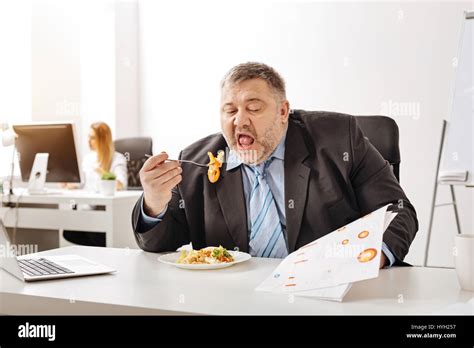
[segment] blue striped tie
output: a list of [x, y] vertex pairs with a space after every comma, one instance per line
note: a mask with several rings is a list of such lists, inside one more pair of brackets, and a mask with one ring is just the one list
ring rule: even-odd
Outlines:
[[258, 166], [248, 166], [253, 170], [255, 177], [250, 197], [250, 207], [251, 229], [249, 244], [250, 255], [259, 257], [282, 258], [288, 254], [282, 228], [274, 198], [269, 186], [265, 179], [264, 169], [264, 165]]

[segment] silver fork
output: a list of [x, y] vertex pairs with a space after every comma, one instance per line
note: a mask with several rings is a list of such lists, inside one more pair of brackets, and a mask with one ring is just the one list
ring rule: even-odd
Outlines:
[[[184, 160], [168, 159], [165, 161], [169, 162], [174, 161], [180, 162], [193, 164], [200, 167], [208, 167], [208, 164], [203, 164], [188, 160]], [[145, 153], [145, 157], [149, 158], [153, 156]]]

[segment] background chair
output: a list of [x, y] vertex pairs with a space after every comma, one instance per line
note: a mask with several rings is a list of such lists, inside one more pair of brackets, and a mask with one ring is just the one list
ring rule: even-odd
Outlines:
[[133, 137], [131, 138], [126, 138], [118, 139], [114, 141], [116, 151], [123, 154], [127, 158], [128, 178], [128, 190], [141, 190], [142, 188], [139, 176], [139, 172], [147, 158], [144, 154], [152, 154], [152, 137]]
[[357, 121], [364, 135], [374, 146], [380, 153], [391, 165], [395, 176], [400, 183], [400, 163], [401, 161], [399, 145], [399, 130], [395, 121], [389, 117], [385, 116], [357, 116]]

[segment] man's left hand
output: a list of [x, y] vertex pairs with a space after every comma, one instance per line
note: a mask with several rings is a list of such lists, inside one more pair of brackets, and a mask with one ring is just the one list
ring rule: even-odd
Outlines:
[[384, 253], [382, 252], [381, 251], [380, 265], [379, 267], [380, 269], [384, 267], [386, 264], [387, 259]]

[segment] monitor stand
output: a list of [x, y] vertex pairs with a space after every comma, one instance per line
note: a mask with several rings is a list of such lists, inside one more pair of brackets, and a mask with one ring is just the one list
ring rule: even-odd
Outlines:
[[49, 155], [49, 153], [36, 153], [34, 161], [31, 171], [28, 186], [28, 193], [37, 195], [38, 194], [48, 194], [48, 192], [45, 188], [45, 184], [47, 171], [47, 167]]

